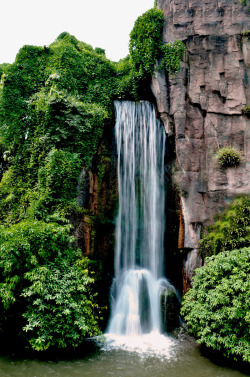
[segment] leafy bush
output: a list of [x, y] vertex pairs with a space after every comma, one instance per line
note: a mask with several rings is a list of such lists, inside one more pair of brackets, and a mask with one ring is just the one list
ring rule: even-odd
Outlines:
[[175, 40], [174, 43], [169, 43], [165, 44], [162, 46], [163, 58], [163, 64], [166, 70], [167, 71], [171, 74], [175, 74], [179, 71], [180, 63], [180, 62], [183, 58], [184, 53], [186, 49], [186, 48], [183, 42], [179, 40]]
[[222, 251], [231, 250], [250, 246], [250, 196], [244, 196], [236, 199], [228, 209], [222, 213], [215, 223], [208, 227], [206, 233], [200, 241], [199, 246], [203, 257], [217, 254]]
[[72, 347], [76, 347], [82, 342], [83, 337], [95, 335], [99, 333], [95, 311], [97, 311], [98, 306], [94, 303], [94, 299], [89, 286], [95, 281], [88, 276], [87, 265], [83, 259], [81, 267], [80, 265], [69, 260], [64, 257], [62, 261], [58, 259], [55, 263], [50, 263], [46, 266], [40, 266], [25, 275], [32, 285], [24, 289], [22, 295], [27, 301], [27, 308], [23, 316], [28, 323], [22, 329], [27, 333], [27, 337], [33, 349], [40, 351], [53, 347], [59, 348]]
[[176, 40], [172, 43], [163, 44], [163, 36], [164, 14], [162, 10], [159, 10], [156, 6], [145, 13], [136, 20], [134, 27], [130, 35], [130, 41], [129, 48], [133, 67], [135, 72], [137, 72], [140, 76], [145, 78], [154, 73], [156, 61], [162, 57], [162, 63], [159, 68], [160, 69], [164, 68], [171, 74], [175, 74], [179, 71], [180, 62], [183, 57], [186, 48], [183, 42], [179, 40]]
[[154, 73], [156, 61], [162, 58], [162, 62], [159, 67], [159, 69], [165, 68], [168, 73], [173, 74], [177, 73], [186, 48], [183, 42], [179, 40], [175, 40], [174, 43], [163, 44], [163, 38], [164, 13], [155, 6], [155, 7], [146, 12], [136, 20], [134, 27], [130, 35], [130, 44], [129, 46], [132, 64], [134, 71], [138, 73], [141, 78], [145, 78], [148, 77]]
[[33, 222], [25, 221], [9, 228], [0, 227], [0, 270], [1, 274], [0, 285], [0, 300], [5, 309], [2, 314], [12, 319], [17, 327], [17, 332], [29, 341], [33, 349], [42, 350], [54, 347], [61, 348], [74, 347], [80, 344], [84, 337], [98, 333], [97, 316], [98, 307], [95, 303], [91, 288], [93, 279], [88, 276], [87, 260], [82, 258], [80, 254], [74, 249], [70, 235], [71, 228], [70, 224], [59, 225], [54, 222], [47, 223], [43, 222]]
[[241, 153], [236, 148], [232, 147], [226, 147], [219, 149], [217, 154], [217, 158], [220, 165], [225, 168], [230, 167], [237, 167], [241, 162]]
[[139, 72], [143, 76], [153, 73], [156, 61], [161, 55], [162, 38], [164, 19], [164, 15], [162, 11], [155, 7], [146, 12], [136, 20], [134, 27], [130, 34], [130, 38], [129, 49], [132, 61], [135, 71]]
[[185, 294], [181, 312], [184, 317], [190, 332], [197, 338], [198, 342], [221, 352], [228, 357], [232, 356], [237, 360], [242, 360], [250, 362], [250, 282], [249, 278], [250, 270], [250, 248], [243, 248], [243, 249], [220, 253], [217, 255], [206, 259], [206, 266], [196, 269], [196, 273], [192, 281], [192, 288]]

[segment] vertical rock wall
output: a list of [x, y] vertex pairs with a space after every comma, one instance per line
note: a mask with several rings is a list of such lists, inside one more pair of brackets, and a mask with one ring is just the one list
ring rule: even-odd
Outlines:
[[[181, 194], [182, 228], [183, 238], [182, 246], [188, 251], [183, 269], [184, 286], [187, 290], [194, 269], [202, 264], [197, 248], [202, 225], [209, 225], [216, 214], [224, 209], [236, 195], [250, 193], [250, 119], [241, 112], [246, 105], [250, 105], [250, 38], [241, 34], [250, 28], [250, 14], [247, 7], [240, 4], [239, 0], [158, 0], [158, 5], [165, 13], [164, 43], [172, 42], [176, 39], [182, 40], [186, 45], [187, 50], [180, 71], [176, 77], [171, 77], [162, 72], [157, 72], [152, 81], [152, 89], [156, 99], [158, 109], [167, 133], [175, 136], [176, 158], [173, 177]], [[219, 148], [226, 146], [234, 146], [243, 153], [243, 161], [239, 167], [222, 169], [214, 156]]]

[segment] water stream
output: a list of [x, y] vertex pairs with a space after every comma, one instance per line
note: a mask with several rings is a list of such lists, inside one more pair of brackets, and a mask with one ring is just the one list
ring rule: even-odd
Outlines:
[[241, 372], [232, 368], [227, 365], [220, 362], [213, 362], [201, 353], [199, 348], [193, 341], [185, 340], [180, 340], [176, 342], [173, 354], [168, 358], [157, 355], [143, 353], [131, 352], [120, 349], [110, 349], [106, 348], [83, 350], [82, 357], [66, 358], [59, 358], [55, 359], [47, 358], [40, 359], [21, 355], [0, 356], [0, 377], [113, 377], [199, 377], [245, 377], [250, 375], [246, 372]]

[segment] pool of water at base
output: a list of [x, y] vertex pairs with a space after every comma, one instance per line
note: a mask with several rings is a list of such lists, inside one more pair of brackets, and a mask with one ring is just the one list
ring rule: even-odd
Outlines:
[[185, 337], [177, 339], [165, 337], [161, 335], [160, 338], [155, 337], [145, 338], [142, 342], [138, 339], [127, 339], [120, 337], [116, 338], [108, 337], [106, 341], [99, 341], [99, 345], [94, 347], [89, 342], [89, 348], [83, 352], [83, 354], [74, 358], [67, 357], [42, 359], [21, 356], [16, 354], [0, 356], [0, 377], [113, 377], [213, 377], [238, 377], [249, 376], [250, 373], [245, 366], [243, 371], [237, 370], [237, 366], [232, 367], [223, 363], [211, 361], [209, 357], [205, 356], [200, 349], [195, 343], [192, 338]]

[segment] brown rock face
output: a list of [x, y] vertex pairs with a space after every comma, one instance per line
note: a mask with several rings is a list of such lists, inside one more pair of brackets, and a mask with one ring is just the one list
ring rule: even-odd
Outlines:
[[[158, 0], [158, 7], [164, 11], [165, 17], [164, 42], [172, 42], [176, 39], [184, 40], [187, 49], [184, 60], [177, 76], [173, 78], [158, 72], [152, 80], [152, 90], [156, 98], [158, 110], [164, 124], [167, 133], [175, 135], [176, 151], [176, 157], [174, 179], [180, 189], [184, 231], [183, 248], [194, 250], [187, 258], [183, 273], [184, 277], [184, 287], [188, 287], [194, 268], [201, 264], [197, 251], [201, 226], [211, 223], [215, 215], [227, 206], [236, 195], [250, 192], [250, 119], [241, 112], [245, 106], [250, 104], [250, 39], [241, 35], [243, 31], [250, 29], [250, 12], [237, 0]], [[234, 146], [242, 152], [243, 160], [239, 167], [223, 169], [219, 165], [215, 155], [218, 149], [227, 146]]]

